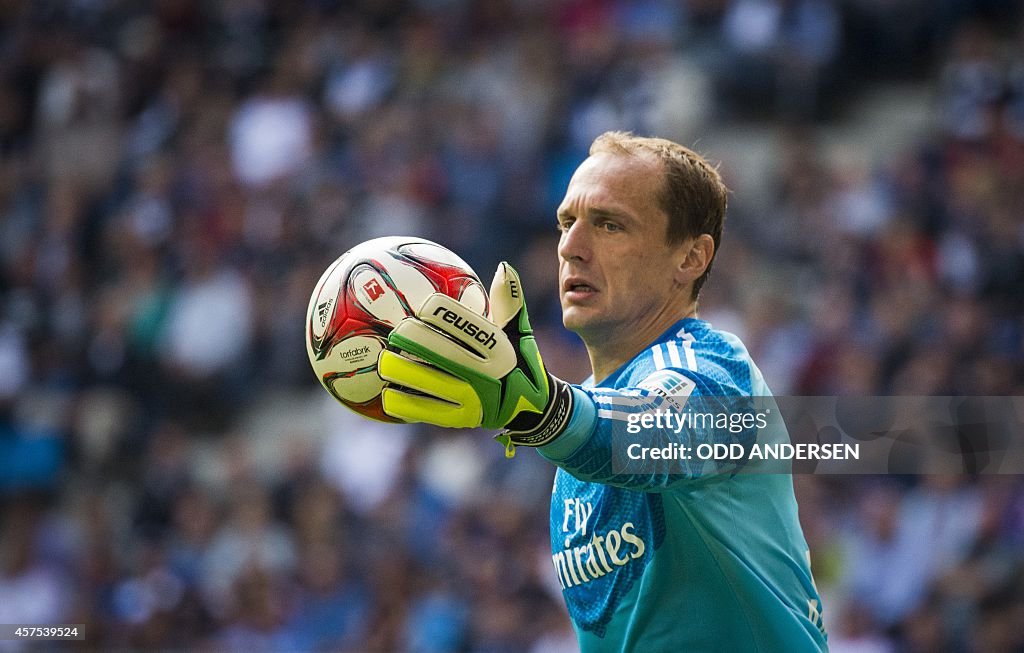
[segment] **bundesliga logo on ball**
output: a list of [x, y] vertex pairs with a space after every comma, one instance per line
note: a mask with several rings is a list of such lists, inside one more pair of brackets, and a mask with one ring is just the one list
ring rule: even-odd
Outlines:
[[364, 416], [381, 421], [398, 422], [383, 412], [380, 395], [386, 383], [378, 374], [377, 363], [380, 352], [386, 348], [388, 335], [401, 320], [414, 314], [431, 294], [439, 292], [458, 300], [483, 317], [488, 314], [488, 298], [480, 279], [468, 264], [450, 250], [428, 240], [412, 237], [385, 237], [367, 241], [347, 251], [331, 264], [319, 280], [312, 294], [307, 312], [306, 329], [307, 353], [313, 369], [324, 388], [343, 405]]

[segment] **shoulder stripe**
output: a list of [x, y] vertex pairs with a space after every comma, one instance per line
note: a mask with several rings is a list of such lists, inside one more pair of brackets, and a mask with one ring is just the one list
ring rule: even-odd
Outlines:
[[697, 371], [697, 361], [695, 353], [692, 347], [692, 343], [689, 341], [684, 341], [684, 349], [688, 367], [693, 371]]
[[687, 368], [693, 371], [697, 371], [697, 361], [695, 353], [693, 349], [693, 343], [695, 342], [695, 338], [692, 334], [685, 331], [685, 329], [681, 329], [678, 336], [681, 338], [686, 359]]
[[658, 371], [666, 368], [664, 356], [661, 350], [661, 344], [655, 345], [652, 349], [655, 367]]
[[669, 358], [672, 367], [681, 368], [683, 364], [682, 363], [678, 347], [675, 341], [671, 340], [666, 343], [667, 351], [668, 349]]

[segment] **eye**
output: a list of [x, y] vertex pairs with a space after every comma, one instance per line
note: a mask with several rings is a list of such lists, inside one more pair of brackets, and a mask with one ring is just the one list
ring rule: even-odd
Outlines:
[[609, 221], [605, 221], [600, 224], [601, 228], [607, 232], [613, 233], [622, 231], [622, 226], [614, 222]]
[[572, 225], [575, 221], [575, 218], [569, 217], [560, 217], [558, 221], [557, 227], [558, 231], [563, 232], [567, 231]]

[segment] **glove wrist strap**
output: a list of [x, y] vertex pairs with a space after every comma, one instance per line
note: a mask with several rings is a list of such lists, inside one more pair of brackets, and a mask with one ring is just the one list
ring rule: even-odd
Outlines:
[[524, 429], [512, 427], [508, 429], [498, 436], [498, 440], [506, 444], [506, 456], [514, 455], [514, 446], [518, 445], [523, 446], [538, 447], [549, 443], [557, 438], [566, 428], [572, 416], [574, 405], [574, 395], [570, 385], [558, 378], [548, 374], [548, 378], [551, 394], [551, 398], [544, 412], [536, 423], [528, 428]]

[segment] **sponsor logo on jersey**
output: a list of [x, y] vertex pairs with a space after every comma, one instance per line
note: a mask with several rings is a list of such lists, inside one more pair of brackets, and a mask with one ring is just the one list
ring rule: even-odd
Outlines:
[[584, 544], [573, 546], [571, 537], [566, 537], [564, 549], [551, 556], [560, 582], [563, 589], [587, 583], [606, 575], [636, 559], [643, 557], [648, 545], [636, 532], [636, 527], [632, 521], [623, 523], [620, 527], [609, 529], [602, 533], [592, 533], [589, 541], [585, 540], [594, 510], [592, 503], [584, 502], [577, 498], [567, 498], [564, 502], [564, 511], [562, 529], [563, 533], [576, 532], [583, 538]]
[[589, 541], [579, 546], [568, 546], [563, 550], [551, 556], [561, 585], [563, 589], [590, 582], [616, 570], [633, 560], [643, 557], [647, 547], [643, 539], [635, 532], [636, 528], [633, 522], [626, 522], [618, 528], [612, 528], [603, 533], [594, 533]]

